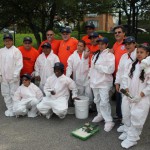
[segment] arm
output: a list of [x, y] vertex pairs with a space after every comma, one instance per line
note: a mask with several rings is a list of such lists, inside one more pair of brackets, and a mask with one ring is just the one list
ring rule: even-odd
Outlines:
[[16, 56], [14, 56], [15, 58], [15, 65], [14, 74], [14, 78], [16, 78], [20, 76], [20, 72], [23, 66], [23, 61], [21, 52], [17, 49], [14, 55]]
[[102, 64], [99, 65], [95, 64], [95, 70], [96, 68], [99, 72], [108, 74], [112, 74], [114, 72], [115, 68], [115, 58], [113, 54], [109, 53], [106, 63], [102, 65]]
[[39, 76], [40, 74], [40, 66], [39, 68], [40, 64], [39, 61], [39, 57], [38, 57], [35, 63], [34, 69], [35, 71], [35, 76]]
[[66, 76], [69, 77], [70, 77], [73, 71], [73, 60], [72, 55], [68, 58], [67, 63], [68, 65], [66, 69]]
[[43, 98], [43, 94], [41, 90], [35, 85], [33, 86], [35, 86], [36, 98], [41, 101]]
[[51, 89], [49, 82], [50, 82], [49, 79], [50, 78], [48, 78], [44, 86], [44, 92], [47, 97], [50, 97], [51, 95], [50, 89]]
[[21, 93], [20, 86], [14, 94], [13, 99], [14, 102], [21, 101], [22, 98]]
[[147, 78], [146, 87], [141, 91], [145, 94], [143, 95], [146, 96], [150, 95], [150, 74], [148, 74]]

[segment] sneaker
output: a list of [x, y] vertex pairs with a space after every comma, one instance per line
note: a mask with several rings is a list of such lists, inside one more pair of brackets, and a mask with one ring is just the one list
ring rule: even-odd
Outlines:
[[122, 147], [127, 149], [137, 144], [138, 143], [134, 141], [130, 141], [127, 139], [123, 141], [122, 141], [121, 145]]
[[35, 113], [31, 113], [33, 112], [28, 111], [28, 115], [27, 113], [28, 117], [32, 118], [37, 117], [37, 114]]
[[52, 110], [51, 110], [46, 114], [46, 118], [49, 119], [50, 119], [53, 114]]
[[118, 129], [117, 127], [117, 132], [124, 132], [124, 125], [121, 125]]
[[114, 121], [121, 121], [123, 119], [121, 117], [115, 116], [113, 118]]
[[66, 115], [60, 115], [59, 117], [60, 119], [64, 119]]
[[98, 115], [95, 117], [94, 118], [92, 121], [93, 123], [97, 123], [102, 121], [103, 119], [103, 117], [99, 115]]
[[14, 112], [10, 110], [6, 110], [5, 112], [5, 116], [10, 117], [15, 116]]
[[114, 122], [106, 122], [104, 128], [105, 131], [107, 132], [111, 131], [115, 124]]
[[120, 140], [125, 140], [127, 138], [127, 134], [128, 133], [124, 132], [117, 138]]

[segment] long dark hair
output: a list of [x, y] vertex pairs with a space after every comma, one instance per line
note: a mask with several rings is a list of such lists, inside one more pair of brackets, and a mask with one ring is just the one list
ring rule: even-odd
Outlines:
[[[129, 76], [132, 80], [133, 74], [134, 70], [135, 72], [135, 67], [138, 62], [138, 59], [136, 59], [136, 60], [132, 65], [129, 75]], [[140, 48], [141, 48], [147, 52], [149, 52], [150, 54], [150, 47], [146, 45], [142, 44], [137, 47]], [[141, 71], [139, 78], [143, 83], [145, 79], [145, 78], [144, 74], [145, 75], [144, 69], [142, 70]]]

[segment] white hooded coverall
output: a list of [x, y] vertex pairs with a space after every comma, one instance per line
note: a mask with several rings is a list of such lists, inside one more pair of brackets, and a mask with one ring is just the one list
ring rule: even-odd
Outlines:
[[0, 50], [0, 67], [1, 85], [1, 92], [3, 97], [6, 104], [7, 110], [5, 111], [5, 115], [8, 116], [13, 116], [13, 97], [14, 93], [19, 86], [20, 78], [20, 72], [23, 66], [22, 54], [21, 53], [19, 50], [19, 49], [14, 46], [13, 46], [9, 48], [9, 49], [5, 47], [1, 49]]
[[94, 95], [94, 101], [96, 105], [98, 113], [98, 115], [104, 118], [105, 122], [111, 122], [112, 120], [110, 103], [109, 102], [109, 93], [111, 86], [112, 88], [113, 80], [112, 73], [114, 72], [115, 68], [115, 58], [113, 54], [109, 52], [109, 49], [104, 49], [100, 54], [95, 64], [94, 64], [97, 54], [92, 56], [91, 66], [89, 74], [90, 78], [90, 87], [92, 88]]
[[16, 116], [22, 115], [23, 116], [27, 114], [28, 114], [28, 117], [36, 117], [37, 115], [37, 110], [36, 105], [41, 101], [43, 97], [43, 93], [42, 92], [35, 84], [31, 83], [29, 83], [31, 84], [27, 87], [22, 84], [17, 90], [14, 95], [13, 100], [14, 101], [13, 110]]
[[[135, 142], [141, 138], [139, 137], [142, 131], [143, 127], [144, 124], [148, 115], [150, 104], [150, 71], [149, 69], [149, 73], [145, 73], [145, 79], [143, 83], [139, 78], [141, 72], [140, 63], [137, 63], [136, 66], [134, 73], [133, 71], [133, 75], [132, 80], [129, 76], [129, 74], [131, 67], [126, 70], [126, 74], [124, 75], [122, 83], [123, 83], [123, 88], [126, 89], [128, 88], [129, 90], [130, 95], [134, 97], [140, 97], [140, 93], [142, 92], [146, 95], [143, 97], [141, 97], [140, 101], [136, 103], [132, 103], [128, 98], [129, 97], [124, 96], [122, 100], [122, 109], [124, 128], [124, 132], [127, 133], [127, 140]], [[150, 68], [150, 66], [148, 67]]]
[[[44, 91], [46, 95], [43, 99], [37, 106], [38, 110], [44, 115], [48, 115], [50, 112], [51, 109], [55, 114], [59, 116], [59, 117], [64, 116], [67, 114], [68, 104], [69, 94], [70, 94], [69, 90], [73, 91], [72, 92], [72, 98], [77, 97], [77, 90], [76, 85], [74, 81], [68, 77], [67, 78], [64, 74], [57, 78], [54, 73], [54, 75], [48, 78], [44, 87]], [[57, 94], [53, 95], [51, 94], [50, 90], [56, 91], [54, 92]]]
[[58, 56], [54, 54], [52, 50], [51, 50], [50, 54], [46, 57], [44, 53], [40, 54], [37, 59], [35, 63], [35, 68], [34, 66], [35, 72], [35, 76], [40, 76], [41, 79], [40, 84], [40, 89], [43, 90], [43, 88], [46, 82], [47, 78], [53, 75], [54, 73], [54, 68], [53, 68], [55, 63], [58, 62], [60, 62]]
[[80, 57], [77, 50], [69, 57], [67, 62], [68, 64], [66, 71], [66, 76], [69, 77], [70, 77], [73, 72], [73, 79], [75, 82], [77, 86], [78, 90], [78, 95], [84, 95], [90, 98], [88, 99], [92, 102], [93, 99], [92, 92], [91, 88], [90, 88], [88, 76], [89, 70], [89, 58], [85, 59], [84, 56], [85, 51], [83, 51], [81, 59]]

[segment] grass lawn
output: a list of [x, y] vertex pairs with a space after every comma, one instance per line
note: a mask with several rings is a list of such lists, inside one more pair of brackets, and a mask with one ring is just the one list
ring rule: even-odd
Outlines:
[[[36, 49], [37, 48], [37, 44], [35, 38], [33, 34], [21, 34], [17, 33], [15, 36], [15, 45], [18, 46], [22, 45], [23, 38], [26, 36], [28, 36], [32, 37], [33, 41], [33, 45]], [[137, 38], [137, 43], [141, 43], [146, 42], [150, 43], [150, 34], [139, 34]], [[108, 38], [109, 40], [109, 47], [111, 48], [114, 42], [115, 42], [114, 35], [111, 33], [106, 33], [103, 32], [99, 34], [101, 35]], [[1, 49], [4, 45], [3, 44], [3, 34], [0, 34], [0, 47]], [[73, 37], [78, 38], [78, 33], [77, 31], [73, 31], [72, 34]], [[57, 39], [61, 39], [61, 35], [60, 34], [56, 34], [55, 38]], [[81, 34], [80, 37], [81, 37], [85, 34]]]

